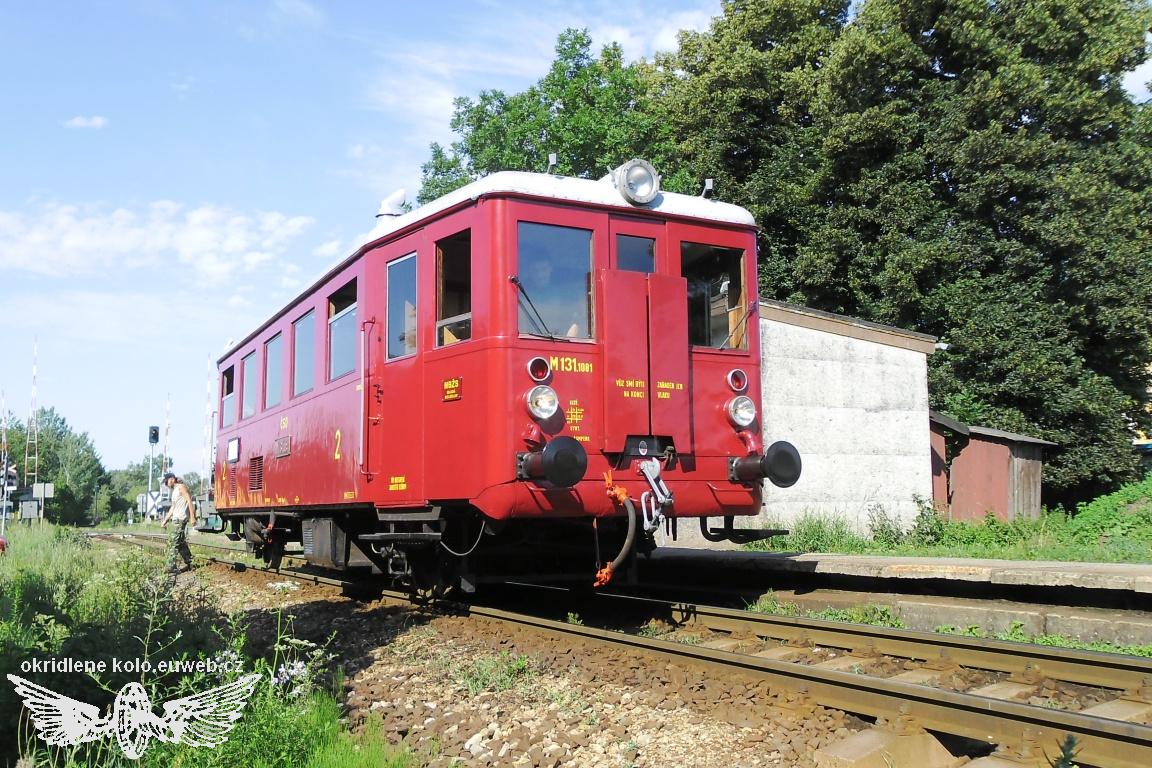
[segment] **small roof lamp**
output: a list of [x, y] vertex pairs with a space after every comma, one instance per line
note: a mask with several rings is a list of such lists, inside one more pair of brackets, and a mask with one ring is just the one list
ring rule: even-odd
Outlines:
[[660, 177], [650, 163], [641, 159], [633, 159], [622, 165], [612, 173], [617, 190], [628, 202], [634, 205], [645, 205], [652, 202], [660, 192]]

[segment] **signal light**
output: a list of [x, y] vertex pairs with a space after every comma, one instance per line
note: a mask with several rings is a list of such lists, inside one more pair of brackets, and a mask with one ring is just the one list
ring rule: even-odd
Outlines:
[[547, 359], [540, 357], [535, 357], [530, 360], [527, 367], [529, 374], [533, 381], [540, 383], [547, 381], [552, 373], [550, 364]]
[[149, 428], [148, 439], [150, 444], [157, 444], [159, 441], [159, 426], [150, 426]]
[[730, 388], [735, 392], [744, 392], [748, 385], [748, 376], [742, 369], [733, 369], [727, 375], [727, 382]]

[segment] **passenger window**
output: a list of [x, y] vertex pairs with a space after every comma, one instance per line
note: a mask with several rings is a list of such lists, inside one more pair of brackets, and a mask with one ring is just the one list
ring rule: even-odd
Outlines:
[[742, 268], [743, 250], [686, 242], [681, 244], [682, 274], [687, 280], [689, 340], [692, 345], [732, 349], [743, 349], [747, 347], [746, 324], [750, 313], [745, 305]]
[[235, 385], [234, 371], [234, 367], [229, 367], [222, 373], [221, 380], [221, 426], [226, 427], [231, 425], [235, 422], [236, 412], [234, 383]]
[[314, 384], [315, 342], [315, 330], [314, 326], [315, 314], [313, 309], [293, 323], [293, 384], [292, 391], [294, 397], [305, 393], [311, 390]]
[[592, 338], [591, 315], [591, 298], [592, 232], [588, 230], [524, 222], [518, 223], [518, 277], [524, 292], [518, 292], [519, 312], [519, 330], [523, 333], [585, 339]]
[[259, 389], [257, 359], [254, 352], [242, 358], [242, 409], [241, 418], [246, 418], [256, 414]]
[[417, 284], [416, 259], [414, 253], [388, 264], [387, 273], [387, 359], [394, 359], [416, 353], [417, 331]]
[[356, 280], [354, 279], [329, 297], [328, 306], [328, 379], [333, 380], [354, 370], [356, 363]]
[[616, 240], [616, 267], [621, 270], [649, 273], [654, 272], [655, 252], [655, 239], [649, 238], [618, 234]]
[[264, 407], [269, 408], [279, 404], [282, 397], [283, 363], [282, 336], [278, 334], [265, 344], [265, 380]]
[[470, 229], [436, 242], [437, 273], [436, 318], [436, 346], [446, 346], [471, 338], [472, 321], [471, 314], [471, 278], [470, 267], [471, 246]]

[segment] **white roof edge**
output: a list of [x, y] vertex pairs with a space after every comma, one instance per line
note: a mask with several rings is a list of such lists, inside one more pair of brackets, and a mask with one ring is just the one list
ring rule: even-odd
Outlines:
[[663, 191], [648, 205], [634, 206], [625, 202], [609, 179], [595, 180], [516, 171], [502, 171], [483, 177], [401, 216], [381, 218], [359, 247], [363, 246], [419, 221], [470, 199], [475, 200], [484, 195], [501, 193], [530, 195], [584, 203], [617, 207], [624, 211], [646, 210], [743, 226], [755, 226], [756, 222], [751, 213], [740, 206], [711, 199]]

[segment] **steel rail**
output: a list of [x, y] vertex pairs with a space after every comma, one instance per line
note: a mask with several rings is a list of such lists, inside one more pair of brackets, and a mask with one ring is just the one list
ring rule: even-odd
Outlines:
[[964, 667], [1012, 673], [1035, 672], [1058, 680], [1099, 687], [1130, 690], [1148, 686], [1152, 680], [1152, 659], [1120, 654], [1045, 646], [1026, 643], [952, 635], [759, 613], [684, 603], [668, 603], [673, 615], [680, 622], [694, 622], [711, 629], [735, 633], [745, 633], [793, 644], [808, 644], [852, 650], [866, 649], [878, 654], [927, 661], [946, 661]]
[[1070, 712], [827, 669], [567, 623], [485, 607], [471, 606], [468, 614], [570, 636], [576, 636], [607, 645], [654, 653], [670, 660], [687, 661], [755, 673], [776, 687], [794, 691], [800, 686], [817, 705], [896, 721], [905, 715], [927, 729], [1001, 745], [1020, 745], [1032, 737], [1053, 755], [1067, 736], [1076, 736], [1079, 763], [1120, 768], [1146, 768], [1152, 764], [1152, 727]]

